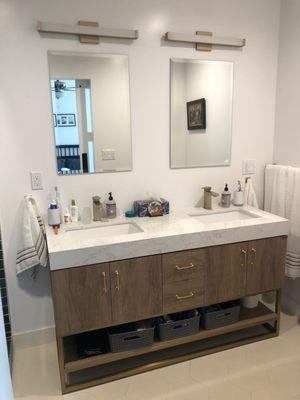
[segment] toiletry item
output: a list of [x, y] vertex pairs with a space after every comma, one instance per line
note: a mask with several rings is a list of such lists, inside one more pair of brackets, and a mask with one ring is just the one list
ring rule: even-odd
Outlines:
[[71, 216], [71, 221], [74, 222], [78, 222], [79, 218], [79, 210], [74, 199], [72, 199], [71, 202], [70, 212]]
[[68, 223], [71, 222], [71, 218], [70, 213], [68, 209], [69, 208], [67, 208], [64, 214], [64, 223]]
[[103, 220], [104, 216], [105, 216], [103, 204], [102, 204], [100, 196], [93, 196], [92, 200], [93, 202], [93, 220], [95, 221], [99, 221]]
[[220, 205], [225, 208], [226, 208], [230, 207], [231, 199], [231, 193], [230, 193], [228, 188], [228, 184], [226, 182], [224, 190], [221, 196], [221, 201]]
[[162, 213], [162, 206], [160, 202], [155, 200], [154, 200], [150, 202], [148, 208], [148, 212], [150, 216], [151, 217], [160, 216], [164, 215]]
[[91, 224], [92, 220], [92, 215], [91, 208], [89, 207], [84, 207], [81, 213], [81, 220], [82, 224]]
[[131, 210], [125, 212], [125, 217], [130, 218], [136, 217], [136, 215], [135, 211]]
[[161, 198], [158, 200], [152, 199], [144, 200], [140, 200], [134, 201], [133, 207], [135, 212], [137, 216], [142, 217], [150, 216], [149, 211], [149, 206], [152, 201], [157, 201], [161, 204], [162, 212], [163, 215], [168, 214], [170, 209], [169, 202], [165, 199]]
[[236, 191], [234, 191], [233, 200], [233, 204], [236, 206], [243, 206], [244, 202], [244, 192], [242, 190], [241, 183], [238, 179], [238, 183]]
[[53, 226], [54, 234], [57, 235], [58, 235], [59, 231], [59, 227], [60, 226], [57, 225]]
[[48, 224], [53, 227], [56, 226], [60, 226], [60, 211], [55, 201], [53, 200], [50, 205], [48, 209]]
[[134, 206], [134, 210], [138, 217], [145, 217], [149, 216], [148, 208], [150, 201], [148, 200], [136, 200], [138, 201], [134, 201], [133, 208]]
[[64, 217], [63, 219], [62, 210], [61, 198], [60, 193], [57, 186], [54, 187], [55, 193], [55, 201], [59, 210], [60, 218], [60, 223], [63, 223]]
[[241, 303], [243, 307], [248, 309], [252, 309], [257, 307], [259, 302], [259, 295], [252, 295], [254, 296], [249, 296], [242, 298]]
[[170, 210], [169, 200], [168, 202], [166, 199], [162, 198], [160, 198], [160, 200], [162, 207], [162, 211], [163, 215], [169, 214]]
[[107, 201], [106, 202], [106, 214], [107, 218], [115, 218], [116, 216], [116, 203], [114, 199], [113, 200], [112, 192], [109, 192], [109, 197]]

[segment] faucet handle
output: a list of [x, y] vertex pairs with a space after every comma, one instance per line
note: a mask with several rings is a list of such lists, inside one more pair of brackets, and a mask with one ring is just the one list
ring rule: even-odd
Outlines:
[[218, 197], [219, 195], [218, 193], [211, 190], [213, 188], [210, 186], [206, 186], [201, 188], [206, 192], [210, 193], [213, 197]]
[[92, 199], [93, 199], [93, 203], [97, 205], [101, 204], [100, 203], [100, 198], [101, 200], [100, 196], [93, 196]]

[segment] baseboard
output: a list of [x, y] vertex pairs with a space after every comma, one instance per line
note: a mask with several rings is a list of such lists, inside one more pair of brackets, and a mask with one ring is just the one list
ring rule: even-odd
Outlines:
[[15, 351], [29, 347], [37, 346], [49, 343], [55, 340], [55, 329], [54, 325], [49, 327], [43, 328], [38, 330], [25, 332], [12, 335], [13, 346], [13, 350]]

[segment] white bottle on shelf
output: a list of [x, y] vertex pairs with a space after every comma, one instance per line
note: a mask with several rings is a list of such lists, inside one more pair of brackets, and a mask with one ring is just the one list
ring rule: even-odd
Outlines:
[[74, 199], [72, 199], [71, 202], [70, 212], [71, 216], [71, 221], [74, 222], [78, 222], [79, 218], [79, 210]]

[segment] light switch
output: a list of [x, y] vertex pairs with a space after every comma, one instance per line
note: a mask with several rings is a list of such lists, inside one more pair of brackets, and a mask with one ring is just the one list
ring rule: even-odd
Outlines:
[[102, 149], [102, 160], [115, 160], [115, 149]]
[[243, 160], [242, 165], [242, 174], [244, 175], [248, 175], [255, 174], [255, 160]]

